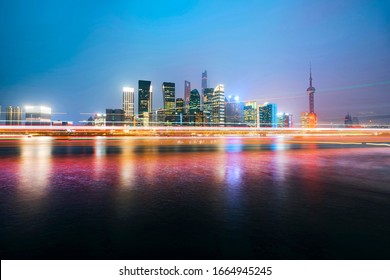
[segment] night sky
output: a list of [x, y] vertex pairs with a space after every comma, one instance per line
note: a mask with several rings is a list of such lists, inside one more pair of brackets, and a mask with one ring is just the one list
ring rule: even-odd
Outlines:
[[53, 119], [80, 121], [97, 112], [102, 112], [107, 108], [122, 108], [122, 86], [138, 87], [138, 79], [151, 80], [154, 90], [153, 109], [162, 108], [162, 96], [161, 85], [164, 81], [176, 83], [176, 97], [184, 97], [184, 80], [189, 80], [193, 88], [200, 88], [202, 71], [208, 70], [209, 87], [214, 87], [219, 83], [225, 84], [225, 95], [238, 95], [241, 100], [252, 100], [276, 102], [279, 110], [293, 114], [295, 123], [299, 123], [299, 113], [309, 110], [306, 91], [309, 81], [309, 64], [312, 64], [313, 84], [316, 88], [315, 107], [320, 122], [342, 122], [347, 112], [360, 117], [367, 116], [390, 115], [390, 1], [355, 0], [283, 1], [182, 1], [33, 1], [1, 0], [0, 5], [0, 104], [4, 110], [4, 106], [46, 105], [52, 107], [54, 112], [63, 114], [54, 115]]

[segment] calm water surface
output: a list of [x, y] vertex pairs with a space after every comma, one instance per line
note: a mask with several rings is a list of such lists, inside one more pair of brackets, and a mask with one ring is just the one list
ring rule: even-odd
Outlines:
[[28, 139], [0, 141], [0, 215], [1, 259], [234, 259], [390, 259], [390, 147], [361, 144], [337, 144], [338, 139], [329, 141], [307, 138], [220, 138], [151, 138], [143, 139], [123, 138], [61, 139], [40, 137]]

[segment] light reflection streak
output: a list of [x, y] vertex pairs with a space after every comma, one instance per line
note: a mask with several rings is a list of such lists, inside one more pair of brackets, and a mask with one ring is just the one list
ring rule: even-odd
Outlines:
[[122, 144], [123, 150], [122, 148], [122, 153], [120, 156], [120, 187], [125, 188], [131, 188], [133, 184], [133, 179], [135, 171], [134, 168], [135, 163], [132, 142], [127, 141], [123, 146]]
[[23, 143], [21, 146], [21, 152], [19, 168], [20, 179], [19, 182], [20, 193], [27, 195], [29, 201], [35, 199], [40, 198], [44, 196], [48, 187], [50, 186], [49, 179], [51, 172], [51, 168], [52, 160], [51, 156], [52, 148], [52, 137], [43, 137], [32, 140], [33, 139], [22, 139]]

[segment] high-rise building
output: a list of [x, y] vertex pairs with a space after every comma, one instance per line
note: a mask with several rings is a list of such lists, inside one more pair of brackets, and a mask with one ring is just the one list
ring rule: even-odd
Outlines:
[[125, 113], [123, 109], [106, 109], [106, 126], [123, 126], [125, 121]]
[[152, 88], [151, 81], [139, 80], [138, 83], [138, 114], [141, 118], [145, 115], [144, 114], [152, 111]]
[[199, 115], [200, 109], [200, 95], [197, 89], [195, 89], [190, 92], [189, 111], [189, 120], [191, 125], [194, 125], [196, 117]]
[[163, 82], [162, 87], [163, 96], [164, 104], [164, 109], [162, 112], [164, 116], [164, 121], [169, 122], [175, 122], [174, 109], [175, 111], [175, 83], [169, 82]]
[[134, 117], [134, 88], [127, 87], [123, 87], [123, 102], [124, 120], [126, 125], [130, 124]]
[[290, 127], [294, 126], [293, 125], [292, 115], [287, 113], [282, 112], [278, 112], [280, 113], [277, 113], [277, 126], [283, 128]]
[[213, 125], [218, 126], [224, 126], [225, 122], [225, 102], [224, 89], [224, 85], [220, 84], [218, 85], [217, 85], [213, 93], [212, 102], [212, 112], [211, 117]]
[[203, 73], [202, 71], [202, 85], [201, 83], [202, 87], [202, 94], [207, 87], [207, 73], [206, 69]]
[[163, 82], [162, 87], [163, 96], [164, 102], [164, 109], [167, 110], [173, 110], [175, 107], [175, 83], [169, 82]]
[[205, 125], [210, 125], [212, 122], [211, 113], [212, 115], [212, 103], [214, 91], [214, 88], [204, 88], [203, 91], [203, 113], [204, 119], [203, 121]]
[[185, 81], [184, 84], [184, 98], [186, 110], [189, 105], [190, 97], [191, 88], [191, 85], [189, 81]]
[[177, 98], [176, 101], [176, 113], [179, 114], [183, 114], [184, 106], [184, 102], [183, 98]]
[[244, 124], [247, 126], [256, 126], [257, 118], [257, 102], [255, 101], [246, 101], [244, 107]]
[[22, 123], [22, 111], [20, 107], [18, 106], [8, 106], [6, 110], [6, 125], [21, 125]]
[[51, 111], [52, 111], [50, 107], [40, 106], [26, 106], [25, 109], [25, 124], [28, 125], [51, 125]]
[[184, 108], [184, 102], [183, 98], [178, 98], [176, 99], [175, 116], [175, 123], [178, 124], [182, 124], [183, 120]]
[[262, 105], [259, 105], [258, 109], [259, 115], [259, 126], [262, 127], [277, 127], [277, 116], [276, 118], [277, 110], [277, 105], [275, 104], [269, 103], [267, 102]]
[[229, 97], [225, 99], [225, 125], [228, 126], [242, 126], [244, 122], [244, 102], [240, 102], [238, 96], [227, 96]]

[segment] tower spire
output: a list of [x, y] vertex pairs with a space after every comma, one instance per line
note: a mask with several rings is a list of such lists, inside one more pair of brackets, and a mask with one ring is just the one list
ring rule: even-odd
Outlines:
[[310, 62], [310, 87], [312, 87], [312, 81], [311, 68], [311, 60]]

